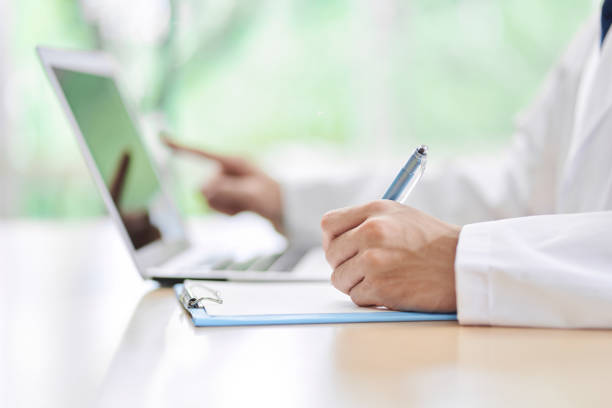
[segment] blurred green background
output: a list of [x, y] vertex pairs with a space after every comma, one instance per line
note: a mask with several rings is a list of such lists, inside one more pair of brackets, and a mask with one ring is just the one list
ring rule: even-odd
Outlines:
[[36, 57], [35, 45], [108, 50], [121, 66], [120, 81], [130, 104], [137, 112], [145, 137], [163, 166], [175, 167], [170, 173], [175, 180], [194, 179], [189, 183], [177, 182], [174, 190], [182, 210], [190, 214], [207, 210], [194, 188], [199, 176], [157, 153], [155, 135], [158, 129], [169, 129], [183, 141], [214, 150], [248, 155], [263, 163], [303, 152], [287, 162], [296, 167], [311, 167], [313, 155], [323, 151], [340, 161], [348, 157], [384, 160], [385, 155], [404, 154], [418, 141], [447, 154], [498, 149], [511, 137], [513, 117], [535, 94], [539, 83], [594, 7], [592, 1], [580, 0], [527, 2], [516, 0], [275, 0], [228, 1], [184, 0], [81, 0], [23, 0], [4, 3], [8, 24], [0, 30], [0, 72], [8, 79], [0, 89], [3, 99], [0, 117], [0, 179], [4, 193], [2, 216], [77, 217], [101, 214], [105, 211], [87, 172], [69, 125]]

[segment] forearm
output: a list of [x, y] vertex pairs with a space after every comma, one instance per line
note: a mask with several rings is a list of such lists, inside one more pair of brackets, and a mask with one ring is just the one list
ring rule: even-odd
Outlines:
[[462, 230], [458, 244], [455, 265], [458, 316], [462, 324], [506, 325], [552, 327], [567, 327], [612, 328], [612, 212], [538, 216], [467, 225]]

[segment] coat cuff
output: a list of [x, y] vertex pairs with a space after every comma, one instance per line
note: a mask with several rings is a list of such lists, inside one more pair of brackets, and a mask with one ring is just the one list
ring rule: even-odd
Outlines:
[[458, 319], [461, 324], [474, 325], [490, 325], [490, 300], [489, 279], [490, 259], [491, 255], [490, 246], [491, 241], [488, 223], [478, 223], [464, 226], [461, 231], [456, 253], [455, 266], [455, 279], [457, 303], [457, 311]]

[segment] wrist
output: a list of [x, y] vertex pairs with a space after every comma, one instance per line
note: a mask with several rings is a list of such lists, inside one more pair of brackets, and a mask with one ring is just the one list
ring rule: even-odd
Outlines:
[[462, 228], [461, 226], [451, 225], [450, 226], [447, 236], [447, 246], [448, 250], [446, 258], [447, 260], [448, 288], [449, 293], [448, 296], [448, 304], [446, 305], [449, 311], [456, 311], [457, 307], [456, 278], [455, 263], [459, 241], [459, 239]]

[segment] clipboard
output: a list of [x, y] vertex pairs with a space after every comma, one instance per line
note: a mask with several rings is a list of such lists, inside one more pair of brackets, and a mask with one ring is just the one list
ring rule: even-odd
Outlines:
[[189, 315], [196, 327], [250, 326], [271, 325], [347, 323], [382, 322], [447, 321], [457, 321], [456, 314], [406, 312], [395, 311], [379, 308], [365, 308], [354, 305], [349, 297], [339, 292], [328, 283], [321, 282], [313, 283], [241, 282], [205, 282], [187, 280], [182, 284], [176, 284], [174, 288], [178, 300]]

